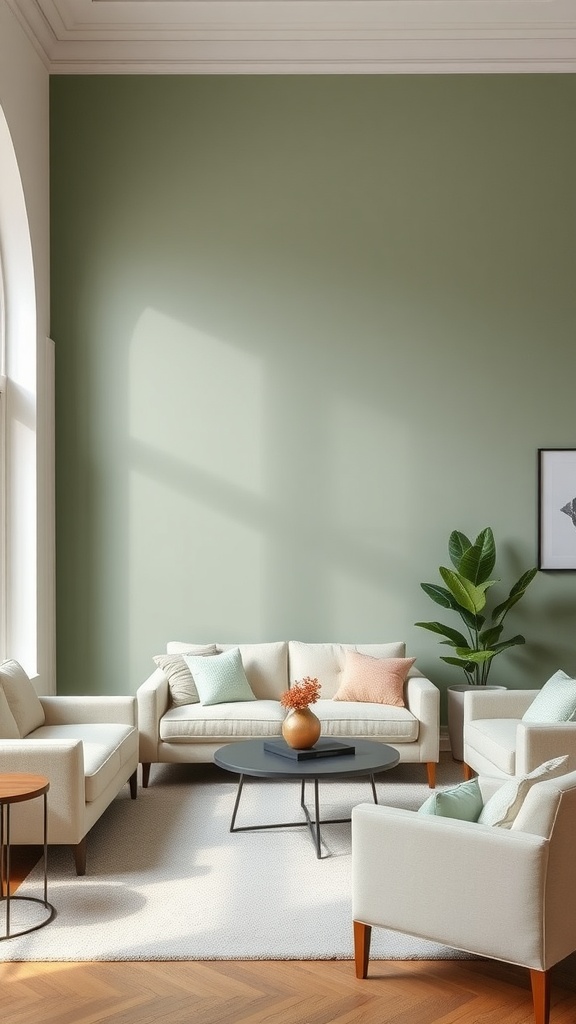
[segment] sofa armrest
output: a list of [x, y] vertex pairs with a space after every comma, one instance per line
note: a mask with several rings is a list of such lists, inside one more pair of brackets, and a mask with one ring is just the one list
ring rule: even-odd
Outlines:
[[516, 775], [527, 774], [547, 760], [566, 754], [570, 756], [564, 772], [568, 773], [576, 770], [576, 722], [548, 723], [528, 723], [520, 722], [517, 728], [516, 757]]
[[135, 696], [41, 696], [40, 698], [46, 717], [46, 725], [54, 725], [96, 723], [111, 723], [137, 726], [137, 701]]
[[[428, 939], [471, 952], [535, 966], [543, 959], [543, 909], [549, 843], [541, 837], [447, 818], [420, 815], [416, 812], [362, 803], [352, 810], [352, 911], [353, 919]], [[486, 915], [487, 898], [490, 905], [489, 920]]]
[[408, 709], [420, 722], [418, 739], [420, 744], [420, 758], [422, 762], [437, 762], [439, 758], [440, 712], [440, 691], [428, 678], [422, 675], [409, 675], [406, 686], [406, 701]]
[[169, 690], [167, 677], [161, 669], [157, 668], [138, 689], [136, 695], [138, 706], [139, 747], [139, 758], [141, 762], [152, 763], [158, 761], [159, 726], [160, 720], [169, 707]]
[[83, 747], [82, 740], [59, 740], [25, 738], [16, 740], [0, 740], [0, 772], [31, 773], [48, 776], [50, 783], [48, 798], [48, 842], [78, 843], [85, 833], [85, 785]]
[[464, 695], [464, 722], [480, 719], [500, 718], [521, 718], [536, 696], [539, 690], [512, 690], [486, 691], [481, 686], [477, 689], [466, 691]]

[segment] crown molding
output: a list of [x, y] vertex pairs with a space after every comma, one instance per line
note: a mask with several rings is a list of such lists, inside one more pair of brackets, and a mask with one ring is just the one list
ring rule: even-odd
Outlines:
[[576, 70], [576, 0], [173, 0], [6, 0], [52, 74], [323, 74], [572, 73]]

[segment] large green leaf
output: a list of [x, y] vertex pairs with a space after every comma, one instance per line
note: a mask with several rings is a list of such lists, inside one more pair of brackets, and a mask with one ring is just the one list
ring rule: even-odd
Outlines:
[[538, 571], [536, 567], [525, 572], [511, 589], [508, 598], [494, 609], [492, 613], [492, 620], [496, 622], [502, 620], [510, 609], [519, 601], [534, 578]]
[[475, 650], [465, 647], [456, 649], [456, 654], [462, 659], [475, 664], [482, 664], [490, 660], [497, 652], [494, 650]]
[[478, 585], [488, 580], [492, 573], [496, 559], [496, 550], [492, 529], [488, 527], [480, 532], [474, 544], [463, 553], [459, 568], [459, 573], [474, 584]]
[[436, 584], [421, 583], [421, 587], [426, 594], [436, 603], [444, 607], [452, 610], [459, 611], [458, 604], [452, 594], [446, 589]]
[[484, 648], [493, 648], [499, 639], [504, 627], [500, 624], [489, 628], [479, 634], [479, 640]]
[[500, 653], [505, 650], [511, 647], [519, 645], [525, 644], [525, 637], [519, 634], [509, 639], [494, 645], [493, 649], [495, 653]]
[[415, 625], [446, 637], [451, 644], [455, 646], [466, 646], [467, 641], [463, 634], [452, 628], [435, 621], [429, 622], [416, 622]]
[[475, 615], [485, 607], [486, 601], [485, 591], [496, 581], [486, 581], [477, 586], [458, 573], [445, 567], [440, 567], [440, 573], [445, 584], [460, 606]]
[[448, 548], [451, 561], [455, 568], [460, 572], [460, 562], [464, 552], [472, 546], [471, 542], [464, 534], [459, 531], [453, 531], [450, 536]]
[[485, 616], [481, 614], [473, 614], [462, 608], [458, 608], [459, 613], [464, 622], [468, 627], [470, 629], [474, 631], [480, 631], [485, 622]]
[[473, 673], [475, 669], [475, 665], [469, 661], [465, 661], [461, 659], [448, 656], [441, 656], [441, 660], [446, 663], [461, 668], [468, 673]]

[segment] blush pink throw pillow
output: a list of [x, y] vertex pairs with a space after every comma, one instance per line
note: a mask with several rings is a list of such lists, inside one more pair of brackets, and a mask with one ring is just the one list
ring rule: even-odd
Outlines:
[[352, 701], [377, 703], [401, 707], [405, 707], [404, 686], [409, 670], [416, 660], [415, 658], [387, 658], [381, 659], [346, 649], [345, 662], [342, 681], [333, 699], [340, 701]]

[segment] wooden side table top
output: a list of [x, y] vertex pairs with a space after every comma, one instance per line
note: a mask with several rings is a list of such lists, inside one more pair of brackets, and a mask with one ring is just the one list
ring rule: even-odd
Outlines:
[[49, 779], [42, 775], [23, 773], [0, 773], [0, 804], [9, 804], [32, 799], [47, 792], [50, 785]]

